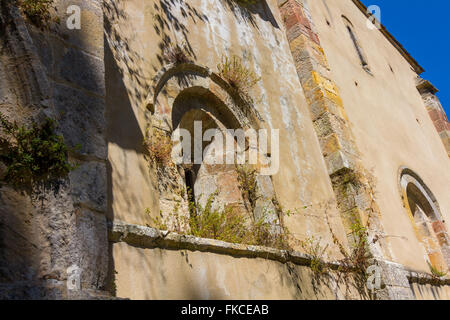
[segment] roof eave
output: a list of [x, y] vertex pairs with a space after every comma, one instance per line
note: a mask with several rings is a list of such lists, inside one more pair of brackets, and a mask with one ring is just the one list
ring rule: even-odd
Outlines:
[[[410, 64], [416, 73], [419, 75], [425, 71], [419, 64], [410, 54], [390, 32], [386, 29], [384, 25], [380, 23], [381, 28], [380, 29], [381, 32], [388, 40], [400, 53]], [[352, 0], [355, 4], [367, 18], [372, 16], [368, 11], [366, 6], [359, 0]]]

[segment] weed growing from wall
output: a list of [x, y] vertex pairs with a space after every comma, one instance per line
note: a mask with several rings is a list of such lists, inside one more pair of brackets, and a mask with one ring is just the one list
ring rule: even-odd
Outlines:
[[287, 228], [281, 226], [281, 232], [274, 232], [274, 227], [272, 224], [268, 223], [266, 217], [269, 213], [271, 216], [273, 212], [269, 211], [265, 211], [264, 216], [257, 220], [252, 223], [251, 230], [253, 237], [253, 243], [250, 244], [276, 248], [282, 250], [292, 250], [288, 240], [291, 236]]
[[[153, 227], [160, 230], [167, 230], [169, 229], [166, 223], [163, 219], [163, 216], [161, 211], [158, 217], [152, 217], [151, 210], [148, 208], [145, 209], [145, 214], [149, 216], [150, 218], [152, 228]], [[150, 225], [146, 225], [149, 226], [150, 228]]]
[[340, 271], [345, 272], [354, 272], [359, 275], [361, 279], [361, 283], [365, 284], [367, 277], [366, 270], [371, 264], [373, 257], [371, 253], [369, 248], [368, 235], [368, 228], [361, 224], [360, 220], [356, 220], [350, 227], [351, 231], [350, 236], [350, 252], [344, 249], [343, 245], [337, 243], [337, 238], [333, 236], [333, 241], [337, 244], [340, 249], [341, 254], [343, 254], [344, 258], [341, 262], [342, 267]]
[[238, 176], [239, 187], [241, 191], [244, 201], [249, 203], [250, 207], [247, 211], [253, 212], [256, 206], [256, 202], [259, 198], [257, 194], [257, 184], [256, 182], [257, 170], [248, 164], [242, 165], [236, 165], [236, 169]]
[[75, 166], [68, 162], [67, 157], [68, 149], [62, 136], [55, 134], [55, 122], [48, 118], [41, 127], [34, 123], [30, 127], [20, 126], [7, 120], [0, 112], [0, 159], [6, 166], [6, 171], [2, 180], [15, 187], [31, 186], [33, 183], [42, 182], [46, 180], [52, 180], [65, 177]]
[[234, 211], [232, 207], [228, 207], [221, 209], [213, 208], [213, 203], [217, 194], [211, 194], [208, 198], [204, 207], [199, 204], [190, 203], [193, 214], [191, 214], [189, 223], [192, 235], [199, 237], [220, 240], [233, 243], [242, 243], [246, 242], [246, 238], [249, 236], [245, 225], [246, 219], [240, 214]]
[[144, 146], [148, 152], [151, 162], [155, 164], [159, 167], [167, 166], [171, 164], [171, 156], [173, 145], [173, 143], [170, 136], [163, 131], [157, 128], [153, 127], [153, 129], [146, 131], [146, 137], [143, 142]]
[[431, 264], [432, 263], [427, 262], [430, 269], [432, 275], [434, 279], [439, 279], [446, 276], [449, 273], [440, 270]]
[[178, 45], [177, 43], [177, 45], [166, 47], [163, 52], [163, 59], [166, 63], [175, 64], [189, 63], [191, 60], [189, 52], [187, 48], [186, 44]]
[[19, 6], [28, 19], [37, 26], [42, 28], [46, 28], [52, 20], [50, 14], [50, 10], [53, 6], [54, 0], [17, 0]]
[[328, 244], [324, 246], [321, 245], [321, 238], [318, 239], [313, 236], [303, 240], [299, 241], [300, 245], [311, 258], [310, 267], [315, 274], [322, 274], [326, 272], [327, 267], [325, 263], [323, 258], [326, 251], [328, 247]]
[[[190, 217], [188, 218], [180, 214], [179, 210], [175, 209], [169, 218], [164, 218], [161, 213], [159, 217], [151, 218], [152, 227], [162, 230], [166, 230], [183, 234], [186, 229], [178, 226], [189, 225], [189, 229], [188, 234], [196, 237], [214, 239], [232, 243], [272, 247], [285, 250], [289, 249], [285, 233], [281, 234], [272, 234], [271, 230], [272, 226], [265, 221], [265, 217], [256, 221], [235, 211], [229, 206], [222, 209], [216, 208], [213, 205], [217, 196], [217, 191], [208, 197], [204, 207], [196, 202], [190, 201], [189, 206]], [[168, 219], [176, 221], [175, 224], [167, 222]], [[151, 212], [146, 208], [146, 215]]]
[[[367, 270], [375, 261], [370, 249], [369, 236], [369, 230], [370, 224], [364, 225], [359, 217], [353, 217], [353, 220], [350, 226], [350, 233], [346, 236], [350, 239], [349, 244], [349, 250], [347, 250], [337, 237], [328, 219], [328, 215], [326, 215], [326, 221], [332, 237], [333, 242], [338, 248], [343, 257], [340, 261], [340, 266], [338, 270], [346, 281], [351, 273], [356, 281], [356, 287], [361, 295], [367, 295], [367, 283], [368, 277]], [[374, 243], [379, 240], [377, 234], [372, 241]], [[373, 215], [373, 212], [368, 213]], [[371, 220], [369, 215], [369, 221]]]
[[217, 67], [220, 75], [241, 97], [245, 102], [249, 104], [253, 104], [255, 102], [251, 96], [250, 91], [261, 79], [252, 71], [243, 65], [242, 60], [238, 57], [234, 55], [231, 59], [226, 56], [222, 56], [222, 60]]

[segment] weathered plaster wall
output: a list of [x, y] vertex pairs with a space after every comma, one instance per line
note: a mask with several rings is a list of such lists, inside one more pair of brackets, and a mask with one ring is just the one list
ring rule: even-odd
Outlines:
[[[328, 176], [312, 126], [304, 96], [293, 64], [283, 25], [275, 1], [268, 1], [247, 10], [234, 6], [231, 2], [215, 0], [203, 1], [151, 1], [133, 0], [129, 1], [106, 1], [105, 7], [107, 47], [106, 52], [106, 83], [108, 114], [108, 133], [110, 172], [111, 218], [143, 225], [151, 222], [145, 212], [148, 207], [154, 216], [160, 212], [156, 176], [149, 169], [143, 154], [142, 142], [151, 113], [145, 109], [147, 95], [153, 79], [162, 67], [163, 48], [169, 44], [185, 44], [191, 49], [194, 63], [215, 70], [223, 55], [242, 57], [245, 64], [263, 78], [252, 92], [255, 100], [261, 100], [255, 106], [264, 119], [263, 126], [280, 130], [280, 170], [273, 178], [276, 194], [285, 209], [308, 207], [300, 214], [286, 219], [291, 231], [305, 238], [314, 234], [322, 234], [329, 239], [322, 206], [333, 198]], [[169, 91], [159, 96], [155, 111], [170, 114], [172, 97]], [[331, 220], [335, 220], [335, 208], [328, 210]], [[337, 221], [337, 234], [341, 230]]]
[[[198, 4], [158, 2], [152, 4], [136, 1], [110, 3], [105, 6], [109, 59], [106, 64], [109, 122], [109, 158], [111, 165], [111, 219], [143, 225], [149, 223], [149, 217], [142, 214], [147, 207], [154, 217], [161, 209], [155, 172], [148, 169], [140, 144], [145, 128], [152, 116], [145, 108], [148, 104], [147, 93], [152, 91], [152, 79], [163, 66], [163, 51], [167, 45], [175, 43], [188, 46], [195, 64], [215, 70], [223, 54], [241, 56], [247, 65], [262, 76], [262, 81], [252, 93], [261, 99], [255, 106], [265, 121], [262, 126], [281, 130], [280, 172], [273, 177], [276, 195], [285, 209], [304, 208], [300, 213], [284, 220], [292, 233], [301, 240], [313, 235], [329, 241], [329, 232], [324, 216], [329, 216], [339, 237], [344, 241], [342, 219], [354, 201], [363, 216], [371, 196], [367, 191], [343, 197], [339, 202], [342, 218], [337, 212], [330, 178], [339, 165], [348, 166], [358, 176], [360, 159], [363, 168], [369, 168], [376, 179], [377, 204], [380, 208], [382, 224], [375, 223], [381, 249], [375, 249], [378, 258], [392, 260], [414, 270], [429, 272], [425, 258], [403, 205], [399, 183], [399, 168], [404, 165], [419, 173], [426, 183], [435, 178], [439, 182], [429, 186], [438, 199], [445, 218], [448, 206], [443, 196], [448, 181], [446, 175], [424, 173], [430, 161], [441, 167], [448, 167], [448, 159], [415, 85], [416, 74], [408, 63], [382, 34], [358, 31], [367, 21], [353, 2], [328, 4], [315, 2], [310, 4], [312, 17], [305, 11], [304, 18], [313, 21], [313, 30], [308, 29], [301, 16], [299, 21], [283, 21], [276, 7], [287, 1], [270, 1], [242, 12], [222, 1], [204, 1]], [[113, 244], [113, 270], [120, 271], [116, 278], [117, 294], [125, 296], [138, 289], [138, 282], [148, 277], [128, 261], [153, 263], [151, 257], [156, 249], [138, 249], [122, 244]], [[380, 262], [384, 269], [383, 278], [388, 286], [386, 293], [391, 298], [413, 298], [404, 266]], [[334, 106], [341, 118], [339, 131], [335, 135], [339, 140], [336, 146], [329, 140], [317, 142], [327, 128], [321, 125], [315, 99], [315, 84], [324, 96], [323, 103], [327, 109]], [[354, 26], [369, 63], [370, 73], [363, 69], [341, 17], [344, 12]], [[168, 116], [179, 89], [169, 85], [152, 106], [156, 115]], [[301, 69], [302, 52], [311, 55], [312, 73], [306, 80], [301, 77], [309, 71]], [[330, 156], [337, 145], [351, 163], [341, 163]], [[310, 41], [311, 47], [299, 41], [297, 53], [295, 43], [287, 43], [303, 32]], [[210, 277], [205, 286], [215, 287], [218, 280]], [[337, 259], [333, 246], [325, 258]], [[334, 192], [339, 198], [342, 194], [338, 180]], [[147, 39], [153, 39], [159, 46], [148, 47]], [[150, 293], [143, 289], [136, 297], [144, 297]], [[241, 269], [241, 265], [230, 259], [231, 266]], [[292, 22], [307, 28], [292, 29]], [[306, 99], [301, 85], [309, 90]], [[275, 296], [287, 297], [283, 290]], [[415, 148], [428, 151], [419, 155]], [[188, 278], [198, 276], [189, 272]], [[286, 36], [285, 22], [289, 28]], [[206, 257], [212, 253], [202, 253]]]
[[[242, 58], [246, 66], [263, 78], [252, 92], [256, 102], [255, 107], [264, 120], [262, 127], [280, 130], [280, 170], [273, 178], [275, 193], [285, 210], [299, 208], [301, 213], [285, 218], [285, 224], [299, 240], [314, 236], [330, 246], [325, 259], [335, 259], [340, 256], [331, 239], [325, 218], [327, 214], [337, 236], [345, 243], [345, 234], [334, 204], [334, 196], [304, 95], [297, 75], [276, 1], [267, 1], [248, 10], [236, 6], [231, 2], [215, 0], [201, 1], [155, 1], [129, 0], [124, 1], [106, 1], [104, 6], [106, 37], [105, 50], [108, 134], [108, 145], [110, 169], [109, 193], [110, 197], [109, 216], [111, 220], [143, 225], [151, 224], [151, 217], [145, 214], [145, 208], [149, 209], [152, 217], [157, 216], [161, 209], [156, 175], [145, 159], [142, 144], [146, 128], [152, 116], [146, 108], [146, 99], [152, 88], [153, 79], [163, 67], [163, 52], [166, 45], [184, 44], [191, 50], [193, 63], [216, 71], [223, 55], [230, 57], [236, 55]], [[143, 251], [115, 245], [112, 253], [113, 269], [120, 270], [116, 278], [119, 284], [117, 295], [127, 297], [135, 285], [125, 285], [130, 274], [134, 274], [135, 281], [147, 283], [147, 270], [139, 271], [154, 255], [146, 256]], [[169, 119], [175, 92], [169, 89], [159, 95], [154, 114], [167, 114]], [[171, 270], [170, 259], [160, 264]], [[142, 292], [132, 297], [146, 297], [149, 293]]]
[[[308, 1], [320, 40], [326, 54], [332, 74], [341, 95], [346, 112], [351, 123], [357, 145], [361, 152], [364, 166], [372, 171], [377, 180], [377, 202], [380, 207], [385, 236], [393, 260], [417, 270], [429, 271], [423, 251], [415, 235], [413, 227], [403, 206], [398, 184], [400, 167], [405, 166], [416, 172], [423, 180], [437, 198], [444, 220], [448, 221], [450, 210], [450, 200], [448, 193], [450, 182], [450, 161], [416, 87], [416, 75], [411, 66], [378, 30], [370, 30], [366, 25], [366, 18], [352, 1], [329, 1]], [[360, 44], [364, 51], [372, 74], [365, 71], [362, 67], [356, 51], [343, 21], [342, 15], [346, 16], [352, 23]]]
[[368, 299], [366, 291], [351, 275], [345, 276], [334, 271], [320, 275], [315, 274], [309, 266], [311, 258], [298, 252], [288, 253], [274, 249], [225, 243], [220, 241], [173, 234], [165, 235], [158, 230], [134, 225], [115, 224], [110, 232], [110, 239], [114, 242], [113, 251], [116, 258], [116, 277], [114, 288], [119, 295], [133, 299]]
[[142, 249], [121, 243], [114, 245], [114, 254], [116, 258], [117, 284], [117, 291], [121, 296], [133, 299], [257, 299], [362, 299], [356, 289], [350, 286], [346, 297], [346, 285], [342, 282], [336, 290], [336, 275], [332, 275], [333, 279], [327, 281], [323, 278], [317, 282], [313, 273], [309, 267], [282, 263], [259, 258], [234, 258], [234, 256], [184, 250]]
[[[23, 123], [48, 115], [57, 119], [60, 131], [70, 146], [81, 143], [81, 151], [70, 153], [70, 159], [81, 165], [57, 189], [40, 192], [39, 202], [6, 186], [1, 187], [0, 200], [0, 297], [39, 298], [102, 297], [109, 268], [108, 287], [120, 297], [139, 298], [328, 299], [361, 298], [355, 290], [337, 284], [333, 270], [330, 281], [318, 280], [305, 262], [291, 264], [282, 251], [277, 251], [277, 259], [264, 258], [261, 247], [257, 258], [249, 258], [255, 249], [244, 248], [245, 256], [238, 256], [224, 244], [218, 245], [209, 240], [197, 239], [182, 250], [176, 246], [188, 243], [182, 236], [147, 237], [127, 231], [111, 237], [107, 248], [106, 214], [111, 221], [146, 225], [162, 210], [156, 172], [149, 168], [143, 145], [146, 128], [152, 118], [169, 115], [178, 91], [169, 86], [158, 95], [155, 116], [146, 108], [155, 77], [163, 67], [163, 50], [169, 44], [187, 45], [194, 63], [216, 71], [222, 55], [242, 57], [245, 64], [263, 78], [252, 92], [256, 102], [255, 107], [264, 120], [262, 127], [280, 130], [280, 171], [272, 177], [276, 196], [285, 209], [300, 208], [300, 213], [285, 218], [285, 224], [298, 240], [313, 236], [330, 243], [330, 236], [325, 217], [329, 218], [336, 234], [345, 242], [345, 234], [329, 175], [334, 161], [325, 159], [339, 143], [320, 144], [312, 121], [311, 96], [305, 97], [278, 7], [283, 1], [269, 0], [245, 10], [225, 0], [124, 0], [88, 1], [56, 1], [62, 23], [69, 3], [82, 7], [82, 30], [69, 32], [64, 26], [44, 33], [28, 24], [16, 14], [12, 22], [1, 20], [9, 29], [8, 37], [2, 38], [0, 61], [0, 103], [7, 116]], [[377, 197], [389, 259], [401, 264], [380, 262], [389, 298], [448, 298], [448, 287], [431, 285], [435, 279], [412, 281], [409, 269], [429, 272], [422, 250], [402, 203], [398, 171], [401, 166], [406, 166], [418, 173], [437, 198], [444, 219], [449, 218], [450, 161], [416, 87], [416, 74], [405, 60], [380, 33], [366, 29], [364, 17], [351, 1], [309, 1], [316, 30], [304, 30], [318, 46], [315, 58], [328, 60], [327, 79], [313, 76], [313, 80], [322, 81], [319, 92], [330, 91], [345, 121], [351, 125], [338, 140], [351, 150], [354, 136], [364, 167], [372, 169], [377, 181]], [[351, 20], [368, 60], [372, 75], [363, 69], [341, 18], [343, 13]], [[67, 268], [73, 264], [81, 268], [81, 292], [66, 292]], [[328, 261], [339, 258], [336, 248], [331, 245], [324, 258]], [[170, 248], [163, 244], [174, 237], [175, 241]], [[157, 232], [147, 227], [144, 233]], [[147, 247], [138, 241], [152, 242]], [[127, 225], [131, 230], [143, 228]]]

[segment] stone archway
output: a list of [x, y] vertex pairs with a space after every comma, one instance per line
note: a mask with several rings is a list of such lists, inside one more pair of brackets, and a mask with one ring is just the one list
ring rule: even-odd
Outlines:
[[[221, 163], [218, 158], [228, 156], [224, 154], [215, 154], [218, 144], [222, 143], [225, 151], [226, 138], [229, 134], [229, 130], [240, 129], [259, 129], [260, 117], [255, 108], [249, 108], [223, 79], [206, 68], [191, 64], [171, 65], [164, 68], [155, 79], [152, 91], [147, 99], [146, 108], [152, 112], [152, 122], [158, 121], [167, 133], [173, 132], [177, 129], [184, 129], [189, 132], [191, 137], [195, 136], [195, 122], [199, 120], [202, 124], [200, 136], [203, 136], [208, 129], [215, 129], [222, 133], [224, 138], [221, 142], [214, 137], [201, 143], [200, 153], [205, 156], [200, 163], [195, 163], [190, 166], [183, 165], [178, 167], [178, 173], [181, 179], [173, 177], [179, 181], [184, 181], [186, 186], [193, 190], [194, 196], [191, 200], [198, 201], [203, 205], [210, 195], [216, 192], [216, 205], [222, 208], [231, 207], [235, 210], [250, 215], [255, 219], [260, 219], [265, 213], [270, 212], [266, 219], [278, 233], [281, 229], [277, 209], [274, 204], [275, 194], [270, 176], [263, 176], [257, 173], [255, 179], [255, 186], [257, 202], [254, 207], [249, 208], [243, 195], [236, 163]], [[237, 145], [237, 140], [232, 135], [233, 145]], [[194, 155], [194, 146], [189, 154]], [[174, 206], [165, 205], [169, 208]]]
[[242, 128], [250, 128], [259, 129], [262, 118], [254, 106], [252, 106], [245, 102], [236, 90], [231, 87], [228, 83], [217, 74], [213, 72], [208, 68], [191, 63], [184, 63], [180, 64], [170, 64], [163, 67], [153, 80], [150, 92], [145, 102], [145, 107], [153, 114], [158, 113], [157, 107], [160, 106], [159, 97], [161, 92], [165, 90], [165, 96], [169, 105], [173, 105], [174, 100], [183, 90], [191, 88], [203, 89], [205, 93], [209, 92], [221, 102], [219, 107], [226, 106], [220, 110], [226, 110], [227, 113], [230, 112]]

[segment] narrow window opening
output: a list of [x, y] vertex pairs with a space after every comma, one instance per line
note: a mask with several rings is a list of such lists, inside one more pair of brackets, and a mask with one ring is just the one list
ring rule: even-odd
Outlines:
[[368, 63], [364, 55], [356, 37], [353, 31], [350, 26], [347, 26], [347, 29], [349, 33], [354, 45], [357, 52], [359, 58], [363, 67], [363, 68], [368, 69]]
[[360, 45], [357, 37], [354, 31], [354, 29], [352, 23], [344, 16], [342, 16], [345, 26], [349, 34], [354, 46], [361, 64], [364, 70], [370, 74], [372, 75], [369, 65], [368, 61], [361, 46]]
[[195, 183], [194, 172], [191, 170], [193, 169], [185, 169], [185, 180], [187, 192], [187, 195], [189, 203], [191, 203], [195, 204], [195, 198], [194, 187]]

